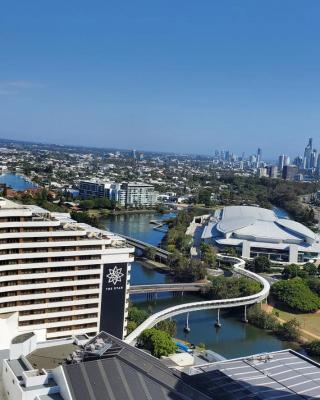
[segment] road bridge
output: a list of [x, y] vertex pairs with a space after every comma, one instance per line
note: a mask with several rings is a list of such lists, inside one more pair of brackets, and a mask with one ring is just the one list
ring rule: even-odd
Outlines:
[[267, 298], [270, 290], [270, 284], [266, 279], [259, 275], [244, 269], [245, 263], [242, 259], [221, 254], [217, 254], [217, 259], [225, 263], [230, 263], [234, 272], [238, 274], [252, 279], [258, 282], [262, 285], [262, 289], [257, 293], [253, 295], [237, 298], [203, 301], [187, 303], [167, 308], [152, 315], [148, 318], [124, 339], [128, 343], [134, 343], [138, 337], [144, 330], [152, 327], [161, 321], [180, 314], [192, 312], [207, 309], [218, 309], [218, 316], [216, 324], [217, 326], [221, 326], [219, 317], [220, 313], [220, 309], [244, 306], [245, 311], [244, 318], [246, 321], [246, 310], [247, 306], [256, 303], [258, 303]]
[[127, 241], [127, 243], [143, 251], [149, 248], [154, 249], [155, 251], [155, 255], [160, 259], [167, 260], [167, 259], [171, 253], [165, 250], [134, 238], [132, 238], [128, 236], [123, 235], [119, 235]]
[[140, 285], [136, 285], [130, 286], [129, 290], [129, 294], [159, 293], [166, 292], [196, 292], [208, 289], [211, 286], [206, 283], [173, 283], [171, 284], [156, 284]]

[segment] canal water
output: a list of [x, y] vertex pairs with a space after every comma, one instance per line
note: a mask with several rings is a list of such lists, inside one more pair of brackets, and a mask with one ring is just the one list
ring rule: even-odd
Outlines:
[[[177, 337], [195, 344], [204, 343], [206, 347], [215, 351], [227, 358], [238, 357], [256, 353], [280, 350], [294, 346], [290, 343], [284, 342], [260, 329], [254, 327], [248, 324], [244, 324], [241, 320], [243, 309], [224, 311], [220, 314], [222, 325], [220, 329], [215, 329], [216, 310], [206, 310], [190, 313], [189, 317], [190, 333], [186, 335], [183, 330], [187, 315], [180, 315], [173, 318], [177, 324]], [[148, 214], [128, 214], [111, 216], [104, 220], [105, 225], [108, 230], [136, 238], [154, 245], [159, 245], [164, 234], [154, 230], [150, 220], [166, 218], [173, 215], [150, 213]], [[169, 294], [159, 294], [156, 300], [147, 301], [144, 295], [131, 296], [132, 303], [150, 312], [155, 312], [165, 308], [182, 303], [203, 300], [199, 295], [173, 296]], [[165, 283], [171, 280], [168, 275], [143, 266], [138, 262], [132, 264], [131, 285], [140, 284]]]
[[14, 190], [21, 191], [28, 189], [35, 188], [38, 186], [32, 182], [30, 182], [27, 178], [22, 175], [13, 173], [6, 173], [1, 175], [0, 176], [0, 183], [4, 183], [8, 186]]

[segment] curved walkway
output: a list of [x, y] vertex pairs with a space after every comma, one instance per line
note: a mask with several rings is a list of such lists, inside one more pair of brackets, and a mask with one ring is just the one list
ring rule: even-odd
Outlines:
[[172, 283], [170, 284], [158, 284], [136, 285], [130, 286], [129, 290], [129, 294], [153, 293], [170, 292], [191, 292], [200, 291], [203, 289], [211, 287], [206, 283]]
[[221, 254], [217, 254], [217, 259], [224, 262], [231, 263], [234, 272], [252, 279], [258, 282], [263, 286], [261, 291], [253, 295], [237, 298], [204, 301], [181, 304], [179, 305], [167, 308], [152, 315], [141, 324], [125, 338], [125, 342], [130, 343], [134, 342], [143, 331], [154, 326], [161, 321], [180, 314], [196, 311], [207, 309], [215, 309], [236, 307], [249, 305], [260, 302], [269, 296], [270, 284], [266, 279], [250, 271], [244, 269], [245, 263], [242, 259]]

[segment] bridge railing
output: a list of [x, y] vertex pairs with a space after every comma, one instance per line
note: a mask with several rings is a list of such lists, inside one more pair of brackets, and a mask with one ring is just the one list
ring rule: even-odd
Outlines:
[[136, 285], [130, 286], [129, 293], [135, 294], [136, 293], [148, 293], [152, 292], [154, 293], [159, 292], [181, 291], [181, 292], [188, 291], [199, 291], [204, 288], [205, 288], [209, 287], [207, 283], [173, 283], [169, 284], [156, 284]]
[[125, 235], [120, 235], [120, 234], [118, 235], [125, 239], [130, 243], [131, 243], [137, 247], [140, 245], [141, 246], [145, 248], [151, 248], [162, 254], [166, 256], [170, 255], [171, 253], [166, 250], [150, 244], [137, 239], [132, 238]]
[[218, 254], [217, 257], [220, 261], [229, 262], [233, 265], [234, 271], [240, 274], [250, 278], [258, 282], [262, 285], [262, 289], [258, 293], [248, 296], [238, 298], [215, 300], [204, 301], [188, 303], [167, 308], [152, 315], [127, 336], [125, 340], [127, 343], [131, 343], [136, 340], [139, 335], [145, 330], [154, 326], [161, 321], [174, 316], [188, 312], [198, 311], [204, 309], [211, 309], [237, 307], [248, 305], [260, 302], [268, 296], [270, 289], [270, 285], [266, 279], [250, 271], [244, 269], [245, 263], [242, 259], [235, 257], [228, 256], [223, 254]]

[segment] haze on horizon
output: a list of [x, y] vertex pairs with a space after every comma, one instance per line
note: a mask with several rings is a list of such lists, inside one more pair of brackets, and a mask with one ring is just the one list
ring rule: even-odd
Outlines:
[[138, 0], [134, 2], [99, 1], [89, 2], [75, 0], [50, 2], [12, 0], [2, 5], [0, 16], [0, 137], [58, 144], [205, 154], [212, 154], [214, 149], [229, 149], [238, 154], [256, 152], [257, 147], [262, 147], [264, 157], [274, 158], [282, 152], [294, 156], [302, 153], [309, 136], [314, 138], [315, 146], [319, 148], [320, 60], [319, 44], [320, 34], [320, 3], [315, 0], [291, 0], [259, 2], [253, 0], [237, 1], [154, 1]]

